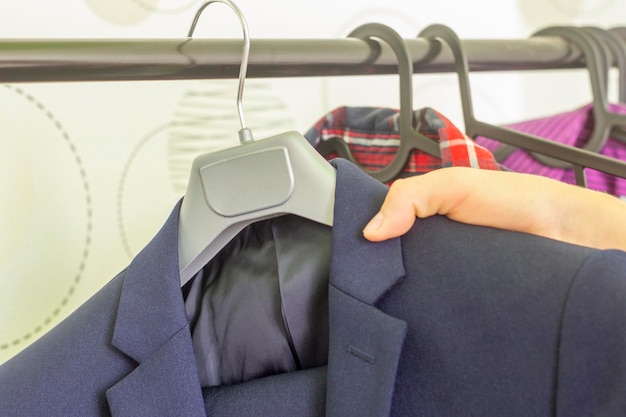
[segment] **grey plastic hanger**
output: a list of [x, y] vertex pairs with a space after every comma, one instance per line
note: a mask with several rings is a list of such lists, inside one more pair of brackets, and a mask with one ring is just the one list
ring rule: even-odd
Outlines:
[[244, 45], [240, 71], [237, 104], [242, 128], [239, 132], [240, 145], [212, 153], [200, 155], [193, 161], [188, 186], [180, 208], [178, 238], [179, 263], [181, 286], [187, 282], [233, 238], [248, 225], [257, 221], [285, 214], [294, 214], [327, 225], [332, 226], [336, 171], [308, 142], [300, 133], [293, 131], [254, 141], [251, 130], [246, 127], [243, 115], [242, 95], [250, 44], [247, 25], [244, 16], [234, 3], [229, 0], [212, 0], [205, 3], [198, 11], [189, 33], [191, 37], [199, 16], [209, 4], [217, 2], [227, 4], [238, 16], [244, 33]]
[[380, 44], [372, 42], [372, 38], [377, 38], [388, 44], [393, 50], [397, 58], [400, 81], [400, 110], [399, 123], [400, 143], [396, 154], [391, 163], [379, 170], [372, 171], [365, 168], [358, 163], [353, 156], [347, 144], [340, 138], [331, 138], [320, 142], [317, 147], [318, 152], [323, 155], [327, 155], [334, 151], [340, 156], [349, 160], [371, 176], [382, 182], [387, 182], [397, 178], [404, 168], [413, 150], [420, 150], [440, 159], [440, 151], [438, 143], [432, 139], [418, 132], [413, 126], [412, 80], [413, 64], [408, 49], [404, 40], [397, 32], [388, 26], [377, 23], [369, 23], [358, 27], [349, 34], [349, 36], [369, 41], [374, 51], [380, 51]]
[[[452, 29], [444, 25], [434, 24], [424, 29], [418, 36], [427, 39], [434, 44], [433, 48], [440, 49], [439, 41], [444, 41], [452, 51], [459, 81], [459, 85], [465, 125], [466, 134], [471, 137], [483, 136], [522, 147], [531, 146], [535, 152], [545, 152], [554, 155], [555, 148], [563, 151], [564, 157], [572, 153], [572, 148], [561, 144], [555, 143], [539, 137], [504, 127], [490, 124], [480, 121], [474, 116], [469, 77], [469, 64], [460, 39]], [[584, 167], [579, 165], [573, 165], [577, 185], [586, 186]], [[577, 153], [586, 151], [576, 149]], [[568, 168], [572, 168], [572, 164], [568, 164]]]

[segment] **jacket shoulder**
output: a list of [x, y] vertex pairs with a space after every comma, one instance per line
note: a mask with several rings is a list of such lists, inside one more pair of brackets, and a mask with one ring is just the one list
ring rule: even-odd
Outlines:
[[126, 272], [122, 271], [76, 310], [32, 344], [0, 366], [0, 416], [27, 415], [108, 415], [105, 394], [105, 390], [112, 382], [126, 374], [134, 366], [131, 360], [111, 346], [111, 340], [120, 293]]

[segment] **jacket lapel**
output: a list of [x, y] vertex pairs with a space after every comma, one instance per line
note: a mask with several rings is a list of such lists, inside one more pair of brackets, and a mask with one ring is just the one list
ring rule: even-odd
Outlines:
[[134, 258], [127, 270], [117, 313], [112, 344], [138, 363], [137, 368], [107, 391], [107, 398], [112, 416], [170, 415], [205, 416], [204, 406], [179, 279], [177, 248], [177, 239], [179, 202], [162, 228], [152, 241]]
[[386, 194], [388, 188], [346, 161], [338, 159], [332, 162], [338, 168], [330, 275], [329, 306], [330, 319], [326, 414], [330, 417], [351, 415], [366, 416], [388, 416], [390, 411], [397, 367], [406, 331], [406, 323], [384, 313], [375, 306], [376, 301], [405, 275], [400, 238], [378, 243], [371, 243], [364, 239], [361, 230], [367, 222], [378, 210]]
[[[400, 238], [378, 243], [367, 242], [362, 236], [361, 229], [379, 208], [388, 188], [345, 160], [338, 159], [332, 162], [338, 170], [330, 274], [329, 304], [330, 324], [326, 414], [330, 417], [342, 417], [347, 415], [372, 416], [387, 416], [390, 410], [397, 366], [406, 330], [406, 323], [381, 312], [375, 305], [376, 301], [404, 275]], [[170, 415], [206, 416], [179, 280], [177, 252], [177, 239], [179, 203], [157, 235], [132, 262], [128, 267], [117, 313], [112, 344], [137, 362], [138, 367], [106, 392], [112, 416]]]

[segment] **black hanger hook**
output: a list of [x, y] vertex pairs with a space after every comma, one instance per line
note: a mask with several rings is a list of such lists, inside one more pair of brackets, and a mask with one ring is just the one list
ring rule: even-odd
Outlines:
[[[590, 78], [593, 102], [594, 128], [589, 139], [582, 149], [598, 153], [602, 148], [609, 137], [610, 129], [608, 118], [608, 101], [606, 87], [608, 69], [604, 52], [594, 37], [580, 28], [568, 26], [554, 26], [540, 30], [531, 36], [557, 36], [575, 44], [581, 50]], [[533, 157], [547, 165], [562, 168], [571, 168], [571, 164], [542, 155], [534, 153]]]
[[399, 122], [400, 140], [398, 150], [392, 162], [379, 170], [374, 171], [366, 169], [355, 160], [347, 144], [339, 138], [333, 138], [320, 142], [317, 147], [318, 151], [323, 154], [328, 154], [334, 151], [355, 164], [371, 176], [382, 182], [388, 182], [396, 178], [403, 170], [414, 148], [436, 157], [440, 159], [440, 150], [437, 142], [416, 131], [413, 126], [413, 107], [412, 98], [413, 90], [412, 85], [413, 63], [405, 40], [391, 27], [378, 23], [369, 23], [359, 26], [347, 36], [361, 39], [370, 42], [372, 49], [372, 62], [380, 55], [381, 49], [379, 44], [372, 39], [376, 38], [382, 40], [390, 46], [396, 55], [400, 80], [399, 90], [400, 96], [400, 107]]
[[441, 38], [451, 50], [453, 54], [456, 72], [458, 77], [463, 115], [465, 127], [465, 132], [468, 136], [473, 137], [477, 120], [474, 115], [469, 77], [469, 64], [463, 48], [461, 39], [458, 36], [450, 27], [442, 24], [432, 24], [421, 31], [417, 37], [428, 39], [431, 44], [431, 48], [441, 49], [440, 40]]
[[607, 53], [608, 57], [606, 72], [608, 78], [608, 70], [614, 65], [616, 65], [618, 69], [619, 80], [618, 87], [618, 101], [622, 103], [626, 103], [626, 43], [615, 32], [598, 27], [592, 26], [584, 27], [582, 29], [587, 31], [597, 39], [598, 43], [602, 45]]

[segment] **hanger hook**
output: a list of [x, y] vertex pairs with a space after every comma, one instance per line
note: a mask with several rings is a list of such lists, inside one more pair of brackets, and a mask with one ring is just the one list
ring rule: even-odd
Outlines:
[[458, 79], [465, 129], [465, 133], [473, 139], [476, 135], [476, 131], [479, 123], [474, 114], [469, 73], [470, 73], [468, 60], [461, 40], [454, 30], [448, 26], [441, 24], [432, 24], [422, 30], [418, 35], [419, 38], [426, 38], [430, 43], [432, 48], [437, 48], [437, 52], [432, 55], [437, 56], [440, 52], [442, 40], [449, 48], [452, 52], [454, 60], [455, 68]]
[[[594, 126], [587, 143], [578, 147], [592, 152], [599, 153], [609, 137], [610, 132], [609, 105], [607, 90], [608, 65], [605, 54], [598, 41], [592, 36], [590, 32], [574, 26], [550, 26], [533, 33], [532, 37], [539, 36], [557, 36], [575, 45], [581, 51], [590, 80], [592, 96], [592, 109], [594, 121]], [[571, 168], [571, 164], [566, 161], [562, 161], [537, 153], [533, 153], [534, 158], [546, 165], [561, 168]]]
[[231, 0], [209, 0], [202, 5], [197, 11], [188, 33], [187, 37], [191, 39], [200, 16], [206, 7], [213, 3], [223, 3], [230, 7], [236, 14], [240, 22], [243, 32], [243, 39], [244, 43], [239, 75], [239, 82], [237, 98], [237, 106], [241, 127], [239, 134], [240, 144], [254, 141], [251, 130], [246, 126], [242, 102], [243, 102], [243, 89], [247, 71], [250, 48], [250, 39], [248, 27], [245, 17], [239, 8]]
[[381, 43], [371, 38], [376, 38], [390, 46], [396, 57], [400, 80], [399, 91], [400, 97], [399, 124], [400, 142], [395, 156], [389, 164], [378, 170], [371, 171], [361, 167], [367, 173], [382, 182], [388, 182], [396, 178], [402, 172], [414, 148], [438, 158], [441, 157], [439, 145], [436, 141], [419, 132], [413, 123], [414, 115], [412, 98], [413, 90], [412, 86], [413, 62], [407, 44], [398, 32], [386, 25], [378, 23], [366, 23], [353, 30], [348, 36], [364, 40], [370, 43], [373, 52], [372, 61], [381, 53]]

